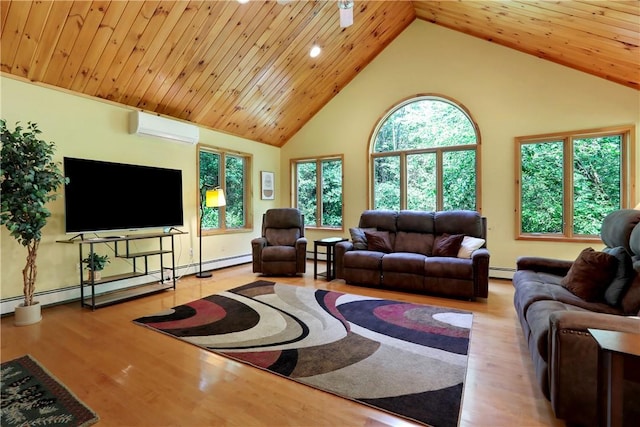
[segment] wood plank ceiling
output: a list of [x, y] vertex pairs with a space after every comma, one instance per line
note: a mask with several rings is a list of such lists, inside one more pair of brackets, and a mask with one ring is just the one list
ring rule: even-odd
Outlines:
[[[640, 90], [640, 1], [615, 2], [611, 1], [370, 1], [356, 0], [353, 26], [340, 28], [336, 1], [254, 1], [244, 4], [233, 1], [44, 1], [2, 0], [0, 4], [0, 69], [2, 73], [172, 117], [275, 146], [282, 146], [416, 18], [431, 22], [574, 68]], [[307, 53], [314, 43], [324, 50], [318, 58], [311, 59]]]

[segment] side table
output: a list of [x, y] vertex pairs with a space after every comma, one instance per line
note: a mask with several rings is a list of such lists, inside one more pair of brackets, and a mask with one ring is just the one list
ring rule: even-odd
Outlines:
[[589, 328], [588, 330], [599, 346], [598, 359], [598, 409], [599, 425], [610, 427], [623, 425], [623, 385], [625, 377], [625, 363], [640, 358], [640, 334], [596, 329]]
[[[333, 237], [316, 240], [314, 242], [314, 280], [319, 276], [326, 277], [327, 281], [333, 280], [335, 275], [335, 247], [338, 242], [349, 240], [341, 237]], [[318, 247], [326, 247], [326, 261], [327, 269], [325, 273], [318, 273]]]

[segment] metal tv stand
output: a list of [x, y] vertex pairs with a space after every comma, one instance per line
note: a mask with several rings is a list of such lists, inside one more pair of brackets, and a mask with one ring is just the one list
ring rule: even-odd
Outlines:
[[[175, 264], [174, 236], [187, 233], [177, 230], [168, 232], [137, 234], [104, 237], [86, 238], [81, 234], [75, 236], [68, 240], [59, 240], [58, 243], [77, 244], [79, 249], [81, 306], [95, 309], [101, 307], [164, 291], [171, 288], [175, 290], [176, 285]], [[116, 258], [131, 259], [133, 266], [132, 271], [128, 273], [106, 276], [96, 280], [93, 275], [87, 279], [83, 277], [82, 261], [84, 257], [83, 253], [85, 246], [89, 246], [89, 253], [94, 252], [94, 245], [113, 244], [113, 251]], [[96, 293], [96, 287], [103, 284], [135, 277], [146, 276], [150, 274], [148, 266], [148, 257], [155, 256], [160, 256], [160, 274], [163, 275], [165, 269], [163, 257], [166, 253], [171, 255], [171, 263], [170, 267], [172, 280], [168, 282], [161, 281], [102, 293]], [[157, 239], [158, 243], [157, 249], [143, 252], [132, 252], [130, 248], [130, 242], [138, 240], [147, 240], [149, 239]], [[137, 261], [140, 257], [144, 259], [144, 272], [137, 272]], [[163, 244], [163, 239], [170, 239], [170, 245], [167, 249]], [[90, 292], [85, 295], [85, 287], [90, 287]]]

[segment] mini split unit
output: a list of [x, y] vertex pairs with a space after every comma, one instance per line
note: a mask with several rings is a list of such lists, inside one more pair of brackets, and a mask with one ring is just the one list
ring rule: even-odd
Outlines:
[[139, 111], [133, 111], [130, 113], [129, 128], [130, 133], [147, 136], [151, 136], [192, 144], [196, 144], [199, 140], [199, 128], [194, 125]]

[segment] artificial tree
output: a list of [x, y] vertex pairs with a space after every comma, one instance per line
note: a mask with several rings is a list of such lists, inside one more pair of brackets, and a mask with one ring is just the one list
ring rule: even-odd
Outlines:
[[1, 224], [6, 226], [11, 236], [27, 249], [26, 265], [22, 271], [23, 279], [24, 307], [34, 305], [33, 299], [37, 274], [36, 256], [42, 235], [42, 230], [51, 214], [45, 204], [57, 198], [56, 190], [67, 181], [59, 168], [59, 163], [52, 161], [56, 144], [39, 139], [41, 132], [36, 123], [28, 122], [26, 129], [17, 122], [14, 130], [7, 129], [5, 119], [0, 119], [1, 146], [0, 173], [0, 188], [2, 195], [0, 202], [0, 216]]

